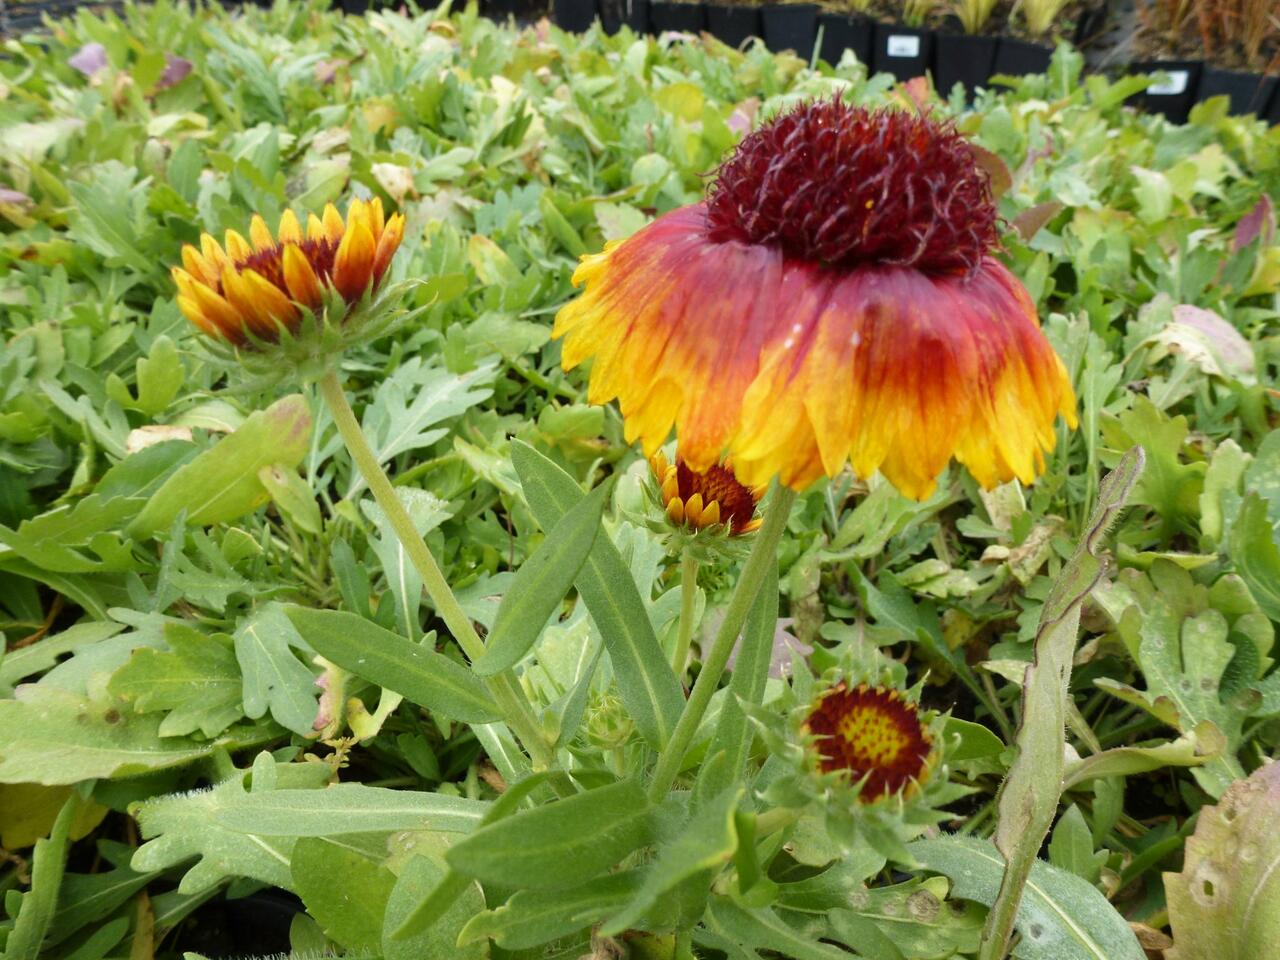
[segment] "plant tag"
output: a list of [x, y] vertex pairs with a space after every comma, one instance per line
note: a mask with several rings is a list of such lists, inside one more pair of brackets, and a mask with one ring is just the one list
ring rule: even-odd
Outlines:
[[920, 37], [911, 35], [891, 35], [887, 37], [886, 48], [887, 55], [891, 57], [912, 58], [919, 56], [920, 44]]
[[1153, 83], [1147, 90], [1147, 94], [1154, 95], [1172, 96], [1183, 94], [1187, 88], [1189, 76], [1187, 70], [1166, 71], [1168, 81]]

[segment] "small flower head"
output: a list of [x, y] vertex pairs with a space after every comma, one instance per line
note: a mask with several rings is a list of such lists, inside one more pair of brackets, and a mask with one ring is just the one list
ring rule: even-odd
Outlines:
[[752, 532], [760, 526], [761, 520], [753, 516], [762, 491], [749, 488], [738, 481], [730, 465], [723, 463], [713, 465], [703, 472], [695, 471], [677, 457], [676, 464], [670, 464], [664, 454], [659, 452], [650, 459], [650, 464], [660, 489], [661, 501], [665, 512], [672, 525], [694, 531], [723, 527], [727, 534], [739, 536]]
[[857, 797], [860, 802], [871, 803], [892, 795], [910, 796], [927, 776], [933, 760], [934, 748], [932, 737], [922, 722], [917, 706], [907, 701], [896, 688], [861, 684], [851, 688], [843, 681], [819, 696], [806, 721], [806, 729], [813, 738], [814, 759], [821, 772], [846, 774], [852, 783], [860, 785]]
[[180, 311], [199, 329], [213, 339], [216, 349], [230, 350], [242, 365], [252, 354], [264, 355], [264, 373], [281, 366], [279, 354], [283, 348], [302, 364], [309, 360], [326, 361], [354, 340], [386, 331], [395, 303], [376, 296], [405, 231], [403, 215], [385, 216], [380, 198], [370, 201], [352, 200], [345, 221], [332, 204], [326, 206], [322, 217], [310, 215], [305, 231], [293, 210], [285, 210], [274, 235], [260, 215], [250, 221], [248, 240], [236, 230], [227, 230], [223, 244], [205, 233], [198, 248], [187, 244], [182, 251], [182, 266], [172, 268]]

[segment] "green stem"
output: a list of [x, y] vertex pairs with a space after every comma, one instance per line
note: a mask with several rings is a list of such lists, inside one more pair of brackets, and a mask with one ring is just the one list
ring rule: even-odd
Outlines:
[[[370, 446], [352, 410], [336, 371], [331, 369], [319, 381], [319, 389], [353, 461], [388, 520], [415, 569], [421, 577], [434, 606], [464, 653], [473, 661], [485, 653], [485, 647], [470, 619], [461, 607], [430, 550], [421, 536]], [[530, 754], [536, 770], [551, 769], [555, 760], [554, 750], [544, 734], [529, 702], [510, 671], [505, 671], [485, 681], [504, 714], [508, 724]]]
[[683, 760], [722, 676], [733, 648], [770, 566], [777, 564], [777, 547], [797, 494], [788, 487], [779, 486], [765, 510], [765, 522], [755, 535], [755, 540], [719, 629], [706, 656], [695, 684], [670, 740], [661, 754], [649, 788], [649, 796], [655, 803], [665, 797], [680, 771]]
[[692, 641], [697, 593], [697, 579], [699, 564], [691, 549], [685, 548], [681, 561], [681, 607], [676, 646], [672, 661], [673, 669], [678, 679], [683, 683]]

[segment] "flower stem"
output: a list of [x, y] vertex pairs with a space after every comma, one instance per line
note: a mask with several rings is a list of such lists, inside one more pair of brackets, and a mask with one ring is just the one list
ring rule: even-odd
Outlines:
[[771, 564], [776, 565], [778, 544], [796, 498], [795, 491], [780, 485], [765, 510], [765, 521], [755, 535], [755, 540], [719, 629], [706, 656], [689, 698], [668, 744], [661, 754], [649, 788], [649, 796], [655, 803], [667, 795], [681, 768], [683, 760], [722, 676], [730, 655]]
[[699, 563], [691, 550], [686, 548], [683, 553], [681, 561], [681, 606], [676, 645], [672, 663], [676, 676], [683, 683], [690, 650], [693, 631], [697, 592], [697, 579]]
[[[320, 392], [332, 415], [338, 430], [353, 461], [388, 520], [415, 569], [421, 577], [434, 606], [457, 642], [469, 659], [476, 660], [486, 650], [470, 619], [461, 607], [442, 572], [378, 461], [354, 415], [336, 371], [331, 368], [319, 381]], [[509, 670], [486, 680], [487, 686], [505, 715], [508, 724], [529, 753], [536, 769], [551, 769], [556, 757], [522, 689]]]

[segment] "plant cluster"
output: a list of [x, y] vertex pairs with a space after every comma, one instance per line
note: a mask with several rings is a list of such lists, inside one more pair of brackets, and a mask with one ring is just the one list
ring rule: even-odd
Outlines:
[[[1273, 919], [1280, 697], [1273, 636], [1280, 617], [1279, 255], [1273, 197], [1280, 193], [1280, 131], [1204, 103], [1183, 128], [1123, 106], [1145, 79], [1082, 78], [1080, 57], [1063, 48], [1048, 74], [951, 102], [865, 74], [701, 42], [499, 27], [470, 11], [379, 11], [359, 20], [296, 1], [234, 13], [162, 3], [52, 23], [49, 35], [6, 41], [0, 68], [0, 955], [9, 960], [203, 956], [569, 958], [1028, 958], [1252, 960], [1268, 955]], [[959, 268], [928, 237], [962, 235], [977, 203], [997, 211]], [[760, 203], [770, 216], [712, 239], [704, 209], [719, 202], [726, 223]], [[812, 166], [773, 183], [779, 147], [810, 150]], [[927, 183], [950, 232], [921, 218], [912, 191]], [[855, 171], [859, 209], [825, 188]], [[863, 225], [899, 235], [869, 255]], [[234, 922], [288, 904], [285, 922]]]
[[1141, 27], [1146, 42], [1155, 46], [1158, 52], [1166, 55], [1199, 56], [1223, 66], [1266, 74], [1280, 74], [1280, 14], [1268, 0], [1138, 0], [1137, 7]]

